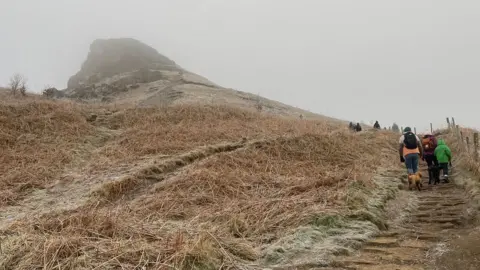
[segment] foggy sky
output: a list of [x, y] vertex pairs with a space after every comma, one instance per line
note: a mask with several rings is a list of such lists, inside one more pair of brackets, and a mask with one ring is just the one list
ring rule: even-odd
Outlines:
[[443, 123], [446, 116], [454, 116], [459, 124], [480, 128], [478, 113], [480, 54], [480, 1], [437, 1], [333, 0], [150, 0], [125, 1], [119, 0], [29, 0], [0, 0], [0, 84], [7, 84], [11, 73], [20, 72], [28, 76], [30, 87], [39, 92], [46, 84], [64, 88], [69, 77], [78, 71], [88, 52], [90, 43], [97, 38], [133, 37], [151, 46], [186, 69], [206, 77], [223, 86], [254, 93], [314, 112], [348, 120], [361, 121], [379, 120], [381, 125], [391, 125], [394, 120], [402, 126], [415, 126], [420, 130], [428, 127], [430, 120], [437, 126]]

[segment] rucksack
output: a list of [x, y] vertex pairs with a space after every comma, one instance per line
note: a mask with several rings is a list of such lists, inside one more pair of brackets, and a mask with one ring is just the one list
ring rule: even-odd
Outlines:
[[435, 147], [433, 139], [430, 137], [426, 137], [428, 138], [423, 138], [422, 141], [423, 148], [427, 151], [430, 151], [435, 149]]
[[418, 147], [417, 142], [416, 136], [415, 134], [411, 132], [408, 132], [404, 134], [404, 146], [408, 149], [415, 149]]

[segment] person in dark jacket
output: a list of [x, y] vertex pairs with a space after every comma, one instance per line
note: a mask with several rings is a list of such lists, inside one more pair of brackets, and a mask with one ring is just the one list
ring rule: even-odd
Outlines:
[[429, 176], [429, 184], [431, 184], [433, 180], [435, 185], [436, 184], [440, 182], [439, 175], [439, 164], [437, 159], [435, 155], [435, 150], [437, 146], [437, 140], [435, 136], [431, 134], [425, 134], [422, 139], [422, 145], [424, 150], [424, 154], [423, 159], [427, 163]]
[[357, 123], [355, 127], [355, 131], [358, 132], [362, 131], [362, 129], [359, 123]]
[[376, 121], [373, 127], [376, 129], [381, 129], [381, 128], [378, 121]]

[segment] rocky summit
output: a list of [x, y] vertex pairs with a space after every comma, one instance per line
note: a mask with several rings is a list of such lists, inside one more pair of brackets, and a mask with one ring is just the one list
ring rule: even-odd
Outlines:
[[150, 69], [175, 70], [179, 69], [175, 62], [157, 52], [155, 49], [137, 40], [130, 38], [119, 38], [117, 39], [97, 39], [91, 44], [89, 53], [79, 72], [70, 78], [68, 82], [68, 88], [75, 88], [83, 85], [95, 83], [112, 76], [141, 69]]
[[220, 86], [203, 77], [184, 69], [168, 58], [162, 55], [155, 49], [137, 40], [130, 38], [119, 38], [115, 39], [103, 39], [95, 40], [91, 45], [86, 59], [77, 73], [69, 79], [67, 89], [61, 91], [47, 90], [44, 94], [52, 98], [68, 98], [87, 103], [113, 103], [117, 105], [148, 107], [164, 106], [184, 104], [197, 104], [224, 105], [260, 111], [271, 114], [288, 116], [313, 118], [324, 117], [290, 106], [252, 94]]

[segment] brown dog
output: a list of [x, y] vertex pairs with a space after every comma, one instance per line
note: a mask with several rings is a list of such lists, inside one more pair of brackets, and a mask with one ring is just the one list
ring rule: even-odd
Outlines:
[[411, 190], [416, 186], [419, 191], [421, 191], [422, 186], [423, 188], [422, 181], [422, 174], [419, 172], [418, 172], [414, 174], [410, 174], [408, 175], [409, 189]]

